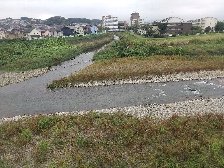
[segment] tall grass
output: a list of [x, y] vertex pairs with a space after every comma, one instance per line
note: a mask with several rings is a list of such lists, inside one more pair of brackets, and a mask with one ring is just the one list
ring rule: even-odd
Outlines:
[[65, 38], [66, 39], [60, 38], [54, 38], [39, 40], [25, 41], [27, 40], [12, 40], [2, 41], [0, 47], [0, 70], [5, 71], [22, 71], [40, 68], [51, 67], [49, 66], [57, 65], [66, 60], [73, 58], [82, 52], [86, 52], [91, 51], [104, 45], [110, 42], [112, 39], [111, 35], [107, 34], [102, 35], [90, 36], [83, 37]]
[[100, 52], [95, 55], [94, 60], [98, 60], [115, 58], [130, 57], [134, 56], [137, 57], [146, 57], [154, 55], [165, 55], [172, 56], [170, 55], [191, 56], [201, 56], [224, 55], [224, 51], [223, 47], [224, 43], [224, 34], [213, 34], [197, 36], [188, 36], [184, 37], [184, 36], [174, 38], [160, 39], [154, 39], [142, 38], [138, 36], [127, 34], [123, 34], [120, 41], [115, 42], [109, 46], [103, 51]]

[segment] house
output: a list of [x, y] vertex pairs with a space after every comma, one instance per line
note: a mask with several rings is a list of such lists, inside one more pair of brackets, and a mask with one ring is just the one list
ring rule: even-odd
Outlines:
[[90, 27], [91, 34], [97, 34], [99, 29], [98, 28], [97, 26], [93, 25]]
[[5, 39], [6, 37], [5, 31], [1, 30], [0, 31], [0, 39]]
[[75, 27], [75, 34], [77, 34], [79, 36], [84, 36], [85, 34], [84, 28], [82, 26], [78, 25], [76, 26]]
[[84, 28], [80, 26], [80, 28], [79, 26], [76, 30], [76, 34], [80, 36], [84, 36], [85, 35], [84, 30]]
[[87, 34], [97, 34], [98, 32], [98, 27], [94, 25], [86, 25], [84, 29], [86, 35]]
[[53, 37], [63, 37], [63, 32], [55, 29], [56, 28], [52, 28], [48, 31], [50, 31], [50, 36]]
[[31, 40], [34, 39], [41, 39], [42, 37], [42, 33], [40, 29], [34, 28], [36, 29], [34, 29], [29, 33], [27, 35], [27, 39]]
[[61, 31], [63, 34], [63, 36], [68, 36], [66, 37], [73, 36], [75, 33], [74, 29], [69, 28], [71, 27], [66, 27], [66, 26], [62, 28]]
[[51, 37], [51, 34], [49, 30], [41, 30], [41, 36], [46, 38], [47, 37]]
[[25, 37], [23, 32], [21, 30], [17, 29], [10, 29], [6, 31], [5, 34], [5, 38], [8, 39], [15, 39], [24, 38]]

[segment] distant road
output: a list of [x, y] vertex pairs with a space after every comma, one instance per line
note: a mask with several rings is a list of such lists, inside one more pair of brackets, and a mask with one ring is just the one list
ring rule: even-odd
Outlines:
[[224, 78], [205, 81], [187, 81], [163, 83], [131, 84], [108, 86], [104, 86], [85, 88], [72, 88], [53, 91], [48, 90], [46, 86], [54, 80], [62, 78], [82, 69], [91, 64], [92, 64], [91, 60], [94, 54], [92, 51], [91, 53], [83, 54], [73, 60], [64, 63], [60, 66], [55, 67], [55, 70], [36, 78], [33, 78], [27, 81], [20, 83], [7, 86], [0, 88], [0, 118], [5, 117], [10, 117], [27, 114], [28, 115], [61, 112], [92, 110], [116, 107], [123, 107], [137, 105], [143, 105], [156, 103], [161, 104], [187, 100], [198, 98], [216, 98], [224, 96]]

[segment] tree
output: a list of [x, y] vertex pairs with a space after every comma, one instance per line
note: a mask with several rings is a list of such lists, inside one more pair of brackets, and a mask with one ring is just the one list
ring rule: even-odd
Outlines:
[[215, 31], [219, 32], [223, 32], [224, 30], [224, 22], [218, 22], [216, 26], [215, 27]]
[[133, 26], [129, 27], [129, 30], [131, 30], [135, 33], [137, 33], [139, 28], [139, 26], [135, 24], [136, 25], [131, 25]]
[[69, 18], [67, 19], [63, 17], [59, 16], [55, 16], [50, 18], [46, 20], [45, 19], [45, 24], [50, 25], [48, 26], [57, 25], [71, 25], [77, 23], [83, 23], [96, 25], [100, 23], [101, 23], [101, 21], [97, 19], [89, 20], [91, 19], [81, 18]]
[[194, 27], [192, 27], [192, 34], [202, 33], [202, 28], [198, 26]]
[[167, 30], [167, 25], [169, 24], [165, 23], [158, 23], [158, 26], [160, 34], [165, 34]]
[[207, 33], [211, 32], [212, 28], [209, 26], [207, 27], [206, 27], [204, 32]]
[[63, 17], [59, 16], [56, 16], [52, 17], [46, 20], [45, 23], [46, 24], [50, 26], [55, 25], [62, 25], [66, 24], [66, 19]]
[[22, 17], [19, 19], [26, 21], [30, 21], [32, 19], [27, 17], [26, 17]]
[[145, 25], [141, 27], [146, 31], [146, 32], [145, 36], [148, 37], [150, 37], [154, 35], [155, 33], [155, 32], [152, 27], [151, 25]]

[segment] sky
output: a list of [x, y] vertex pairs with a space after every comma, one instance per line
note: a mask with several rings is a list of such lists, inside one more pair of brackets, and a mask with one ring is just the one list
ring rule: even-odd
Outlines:
[[141, 18], [145, 19], [147, 21], [151, 21], [160, 20], [165, 18], [174, 16], [182, 18], [185, 20], [195, 19], [205, 17], [215, 17], [220, 20], [224, 20], [224, 16], [223, 12], [224, 8], [224, 0], [0, 0], [0, 17], [1, 19], [9, 17], [14, 18], [19, 18], [23, 16], [37, 18], [42, 19], [46, 19], [53, 16], [62, 16], [67, 18], [72, 17], [86, 18], [95, 19], [100, 19], [104, 15], [109, 15], [117, 16], [120, 20], [124, 20], [129, 21], [131, 13], [136, 12], [140, 13]]

